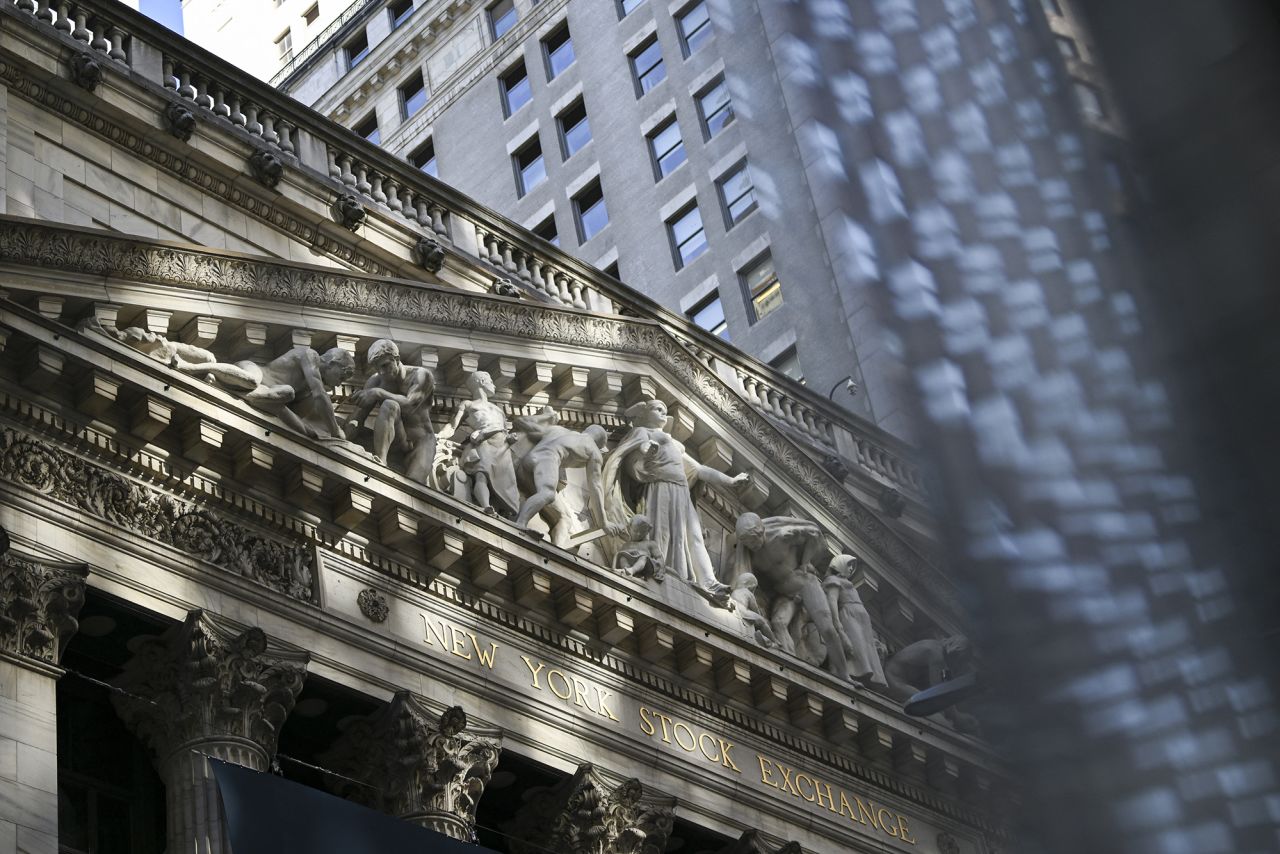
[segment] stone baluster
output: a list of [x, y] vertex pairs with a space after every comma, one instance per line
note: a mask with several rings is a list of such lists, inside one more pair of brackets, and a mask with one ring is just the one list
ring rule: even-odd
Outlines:
[[92, 24], [90, 45], [91, 49], [106, 54], [110, 49], [110, 43], [106, 36], [106, 32], [109, 26], [109, 24], [99, 16], [94, 15], [92, 19]]
[[88, 43], [90, 41], [91, 35], [87, 27], [87, 23], [89, 12], [87, 8], [82, 6], [75, 6], [72, 14], [74, 22], [74, 27], [71, 33], [72, 37], [77, 40]]
[[549, 262], [543, 266], [543, 285], [542, 290], [551, 300], [558, 300], [558, 290], [555, 281], [555, 270]]
[[255, 136], [261, 136], [263, 128], [258, 119], [260, 108], [254, 104], [245, 104], [246, 121], [245, 126], [246, 131]]
[[275, 130], [275, 117], [269, 113], [264, 112], [260, 117], [260, 121], [262, 129], [261, 135], [266, 142], [273, 144], [278, 144], [279, 137]]
[[586, 309], [587, 305], [583, 297], [584, 284], [575, 278], [569, 278], [569, 286], [571, 294], [570, 301], [573, 307], [580, 309]]
[[214, 101], [212, 111], [215, 115], [227, 119], [230, 115], [230, 108], [227, 104], [225, 98], [225, 91], [220, 85], [213, 90], [213, 97]]
[[385, 183], [385, 202], [391, 211], [399, 213], [402, 212], [402, 202], [400, 198], [400, 184], [398, 180], [388, 177]]
[[509, 835], [511, 854], [541, 854], [548, 851], [596, 854], [638, 850], [634, 840], [644, 840], [644, 851], [663, 851], [672, 828], [674, 799], [648, 800], [643, 785], [633, 777], [612, 788], [591, 764], [583, 763], [573, 775], [556, 785], [528, 792], [524, 803], [503, 829]]
[[229, 117], [233, 124], [242, 127], [246, 125], [247, 119], [241, 106], [241, 100], [239, 95], [233, 93], [231, 101], [231, 105]]
[[498, 760], [500, 749], [497, 730], [484, 734], [467, 731], [467, 718], [461, 707], [448, 708], [442, 715], [434, 715], [419, 698], [402, 690], [382, 709], [350, 724], [334, 747], [319, 759], [325, 766], [366, 785], [358, 785], [336, 778], [330, 778], [338, 793], [376, 809], [456, 839], [471, 840], [474, 827], [476, 806]]
[[344, 154], [339, 157], [338, 161], [340, 172], [340, 179], [346, 186], [355, 186], [356, 182], [356, 178], [352, 168], [352, 162], [349, 155]]
[[126, 692], [113, 695], [113, 704], [122, 719], [151, 750], [166, 790], [168, 847], [170, 853], [231, 854], [216, 782], [206, 757], [215, 758], [265, 772], [276, 749], [279, 729], [295, 702], [306, 674], [308, 652], [283, 648], [269, 641], [262, 629], [234, 627], [221, 618], [196, 610], [161, 636], [142, 639], [115, 685]]
[[362, 194], [369, 194], [371, 185], [368, 179], [368, 168], [364, 163], [355, 162], [355, 168], [356, 182], [355, 184], [356, 190]]
[[556, 286], [555, 294], [561, 303], [570, 304], [572, 300], [572, 296], [569, 287], [569, 277], [561, 271], [556, 271], [554, 282]]
[[70, 33], [73, 28], [70, 15], [69, 4], [63, 0], [63, 2], [58, 2], [55, 7], [57, 11], [57, 19], [54, 23], [54, 27], [59, 30]]
[[294, 154], [296, 150], [294, 142], [293, 132], [295, 128], [292, 123], [282, 118], [277, 119], [276, 129], [278, 136], [278, 145], [282, 152], [289, 154]]
[[513, 257], [514, 247], [510, 242], [505, 240], [501, 242], [501, 265], [507, 272], [516, 272], [517, 268]]
[[119, 27], [113, 25], [109, 29], [108, 34], [111, 45], [107, 56], [117, 61], [128, 64], [128, 55], [124, 47], [125, 43], [126, 35]]
[[517, 274], [519, 278], [526, 282], [531, 282], [531, 275], [529, 267], [529, 253], [519, 249], [516, 255], [517, 267]]
[[420, 225], [430, 228], [431, 224], [430, 206], [426, 198], [421, 195], [415, 195], [415, 200], [416, 220]]
[[543, 272], [543, 262], [538, 256], [532, 255], [529, 262], [530, 282], [533, 287], [538, 291], [545, 294], [545, 280]]
[[36, 7], [34, 0], [17, 0], [16, 7], [21, 11], [29, 13], [33, 13], [35, 11]]
[[51, 0], [38, 0], [36, 15], [37, 19], [46, 23], [51, 24], [54, 22], [56, 15], [51, 5]]
[[[56, 682], [63, 672], [58, 665], [65, 647], [78, 628], [77, 616], [83, 603], [87, 567], [82, 564], [48, 563], [10, 551], [0, 558], [0, 686], [0, 754], [9, 756], [8, 770], [0, 776], [0, 802], [7, 806], [5, 818], [17, 824], [16, 836], [21, 850], [58, 851], [58, 796], [52, 783], [57, 779], [58, 757]], [[24, 839], [31, 847], [21, 847]]]
[[327, 146], [326, 149], [328, 172], [329, 176], [336, 180], [341, 180], [343, 172], [339, 166], [336, 151], [331, 147]]
[[443, 207], [437, 204], [431, 204], [429, 208], [430, 222], [430, 226], [437, 235], [444, 237], [448, 237], [448, 229], [445, 220], [446, 211]]
[[370, 194], [374, 201], [384, 205], [387, 201], [387, 196], [383, 188], [383, 177], [380, 173], [374, 172], [370, 180]]
[[179, 84], [175, 72], [173, 60], [166, 56], [162, 60], [162, 69], [163, 87], [177, 91]]
[[408, 186], [402, 185], [400, 188], [401, 213], [407, 218], [413, 220], [415, 217], [413, 199], [413, 192]]
[[177, 73], [179, 80], [178, 94], [183, 98], [188, 99], [193, 99], [195, 95], [195, 89], [191, 82], [191, 73], [184, 67], [179, 67]]

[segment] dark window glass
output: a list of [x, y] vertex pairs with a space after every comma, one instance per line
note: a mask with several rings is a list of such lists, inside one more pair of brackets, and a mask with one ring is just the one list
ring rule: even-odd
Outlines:
[[724, 79], [720, 78], [715, 84], [698, 97], [699, 110], [703, 118], [703, 122], [708, 140], [713, 137], [732, 120], [734, 116], [727, 85]]
[[510, 116], [531, 100], [531, 87], [524, 63], [521, 61], [506, 71], [500, 79], [505, 115]]
[[649, 142], [657, 179], [661, 179], [673, 171], [687, 159], [677, 121], [674, 116], [649, 135]]
[[353, 38], [344, 47], [346, 57], [348, 70], [354, 67], [369, 54], [369, 45], [366, 31], [362, 30], [357, 36]]
[[590, 184], [573, 199], [575, 215], [579, 232], [580, 242], [585, 243], [601, 231], [608, 223], [608, 215], [601, 185], [598, 179]]
[[771, 255], [766, 254], [742, 272], [742, 280], [751, 304], [754, 319], [759, 320], [777, 309], [783, 303], [782, 294]]
[[620, 275], [619, 265], [617, 261], [613, 261], [603, 272], [607, 275], [621, 282]]
[[427, 96], [421, 71], [400, 86], [400, 90], [402, 110], [402, 115], [406, 119], [417, 113], [427, 102]]
[[397, 28], [407, 20], [412, 14], [414, 10], [413, 0], [393, 0], [388, 7], [389, 14], [391, 21], [391, 26], [393, 30]]
[[555, 78], [572, 64], [575, 59], [571, 35], [567, 23], [543, 40], [544, 51], [546, 57], [549, 79]]
[[492, 36], [494, 40], [499, 39], [515, 25], [518, 19], [513, 0], [498, 0], [500, 1], [490, 6], [487, 11]]
[[711, 27], [708, 9], [705, 0], [701, 0], [676, 17], [681, 37], [682, 48], [686, 57], [695, 52], [710, 38], [713, 32]]
[[532, 230], [535, 235], [556, 246], [560, 245], [559, 237], [554, 215], [551, 215]]
[[619, 8], [622, 16], [625, 16], [629, 14], [645, 2], [645, 0], [619, 0]]
[[682, 268], [705, 252], [708, 246], [700, 212], [695, 202], [667, 223], [669, 235], [674, 249], [677, 269]]
[[798, 358], [797, 348], [793, 345], [771, 361], [770, 366], [787, 376], [803, 384], [805, 380]]
[[754, 188], [746, 163], [742, 162], [732, 169], [717, 182], [726, 217], [726, 225], [731, 227], [756, 208], [757, 204], [754, 194]]
[[513, 156], [517, 177], [518, 196], [523, 196], [543, 181], [546, 177], [545, 165], [538, 136], [534, 136], [530, 141], [516, 151]]
[[578, 151], [591, 140], [591, 132], [584, 101], [580, 99], [559, 115], [558, 119], [563, 153], [566, 159]]
[[694, 324], [726, 340], [729, 338], [722, 302], [718, 293], [701, 303], [686, 315]]
[[314, 24], [318, 18], [319, 12], [318, 3], [312, 5], [309, 9], [304, 12], [303, 16], [305, 24], [309, 26]]
[[438, 177], [436, 155], [432, 138], [428, 139], [412, 152], [408, 158], [411, 164], [420, 170], [434, 177]]
[[275, 41], [278, 58], [282, 61], [288, 61], [292, 55], [292, 38], [291, 29], [286, 29]]
[[371, 114], [353, 129], [355, 133], [371, 142], [375, 144], [380, 144], [380, 132], [377, 121], [376, 113]]
[[640, 47], [631, 56], [631, 61], [638, 89], [641, 95], [653, 88], [665, 78], [666, 74], [659, 42], [654, 37]]

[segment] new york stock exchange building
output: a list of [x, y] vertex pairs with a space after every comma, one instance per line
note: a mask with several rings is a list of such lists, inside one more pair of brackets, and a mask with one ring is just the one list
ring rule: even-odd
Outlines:
[[963, 705], [925, 718], [905, 714], [904, 699], [974, 665], [957, 597], [938, 555], [922, 479], [908, 447], [406, 164], [116, 3], [27, 1], [0, 5], [0, 74], [6, 215], [0, 218], [0, 519], [8, 538], [0, 578], [0, 852], [555, 852], [559, 854], [846, 852], [988, 854], [1005, 849], [1009, 776]]

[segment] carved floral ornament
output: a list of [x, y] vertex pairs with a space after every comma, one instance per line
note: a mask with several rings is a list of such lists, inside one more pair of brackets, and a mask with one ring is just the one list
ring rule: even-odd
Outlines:
[[84, 601], [84, 587], [89, 568], [84, 564], [50, 563], [9, 552], [0, 557], [0, 652], [57, 666], [66, 643], [78, 628], [77, 616]]

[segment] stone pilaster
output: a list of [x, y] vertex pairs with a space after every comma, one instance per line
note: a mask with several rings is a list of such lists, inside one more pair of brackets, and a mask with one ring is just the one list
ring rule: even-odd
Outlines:
[[49, 563], [9, 552], [0, 557], [0, 803], [6, 807], [0, 821], [0, 849], [56, 854], [58, 846], [56, 683], [63, 671], [57, 667], [66, 644], [78, 628], [77, 615], [83, 603], [85, 580], [88, 573], [86, 565]]
[[367, 785], [336, 781], [336, 791], [361, 803], [457, 839], [470, 840], [473, 834], [476, 806], [498, 760], [500, 749], [497, 730], [483, 734], [473, 731], [464, 734], [468, 722], [462, 707], [451, 707], [437, 717], [416, 696], [402, 690], [384, 708], [348, 726], [339, 742], [320, 760], [323, 765]]
[[548, 850], [565, 854], [661, 854], [672, 828], [674, 799], [646, 799], [642, 784], [635, 778], [625, 780], [615, 787], [610, 786], [590, 763], [583, 763], [573, 775], [555, 786], [533, 791], [506, 830], [512, 835], [511, 848], [513, 854], [540, 854]]
[[206, 756], [265, 771], [276, 749], [279, 729], [295, 702], [305, 677], [309, 653], [275, 645], [260, 628], [244, 629], [198, 609], [189, 613], [185, 621], [162, 635], [143, 639], [115, 685], [127, 693], [112, 696], [118, 714], [151, 750], [166, 788], [168, 853], [230, 854], [216, 782]]

